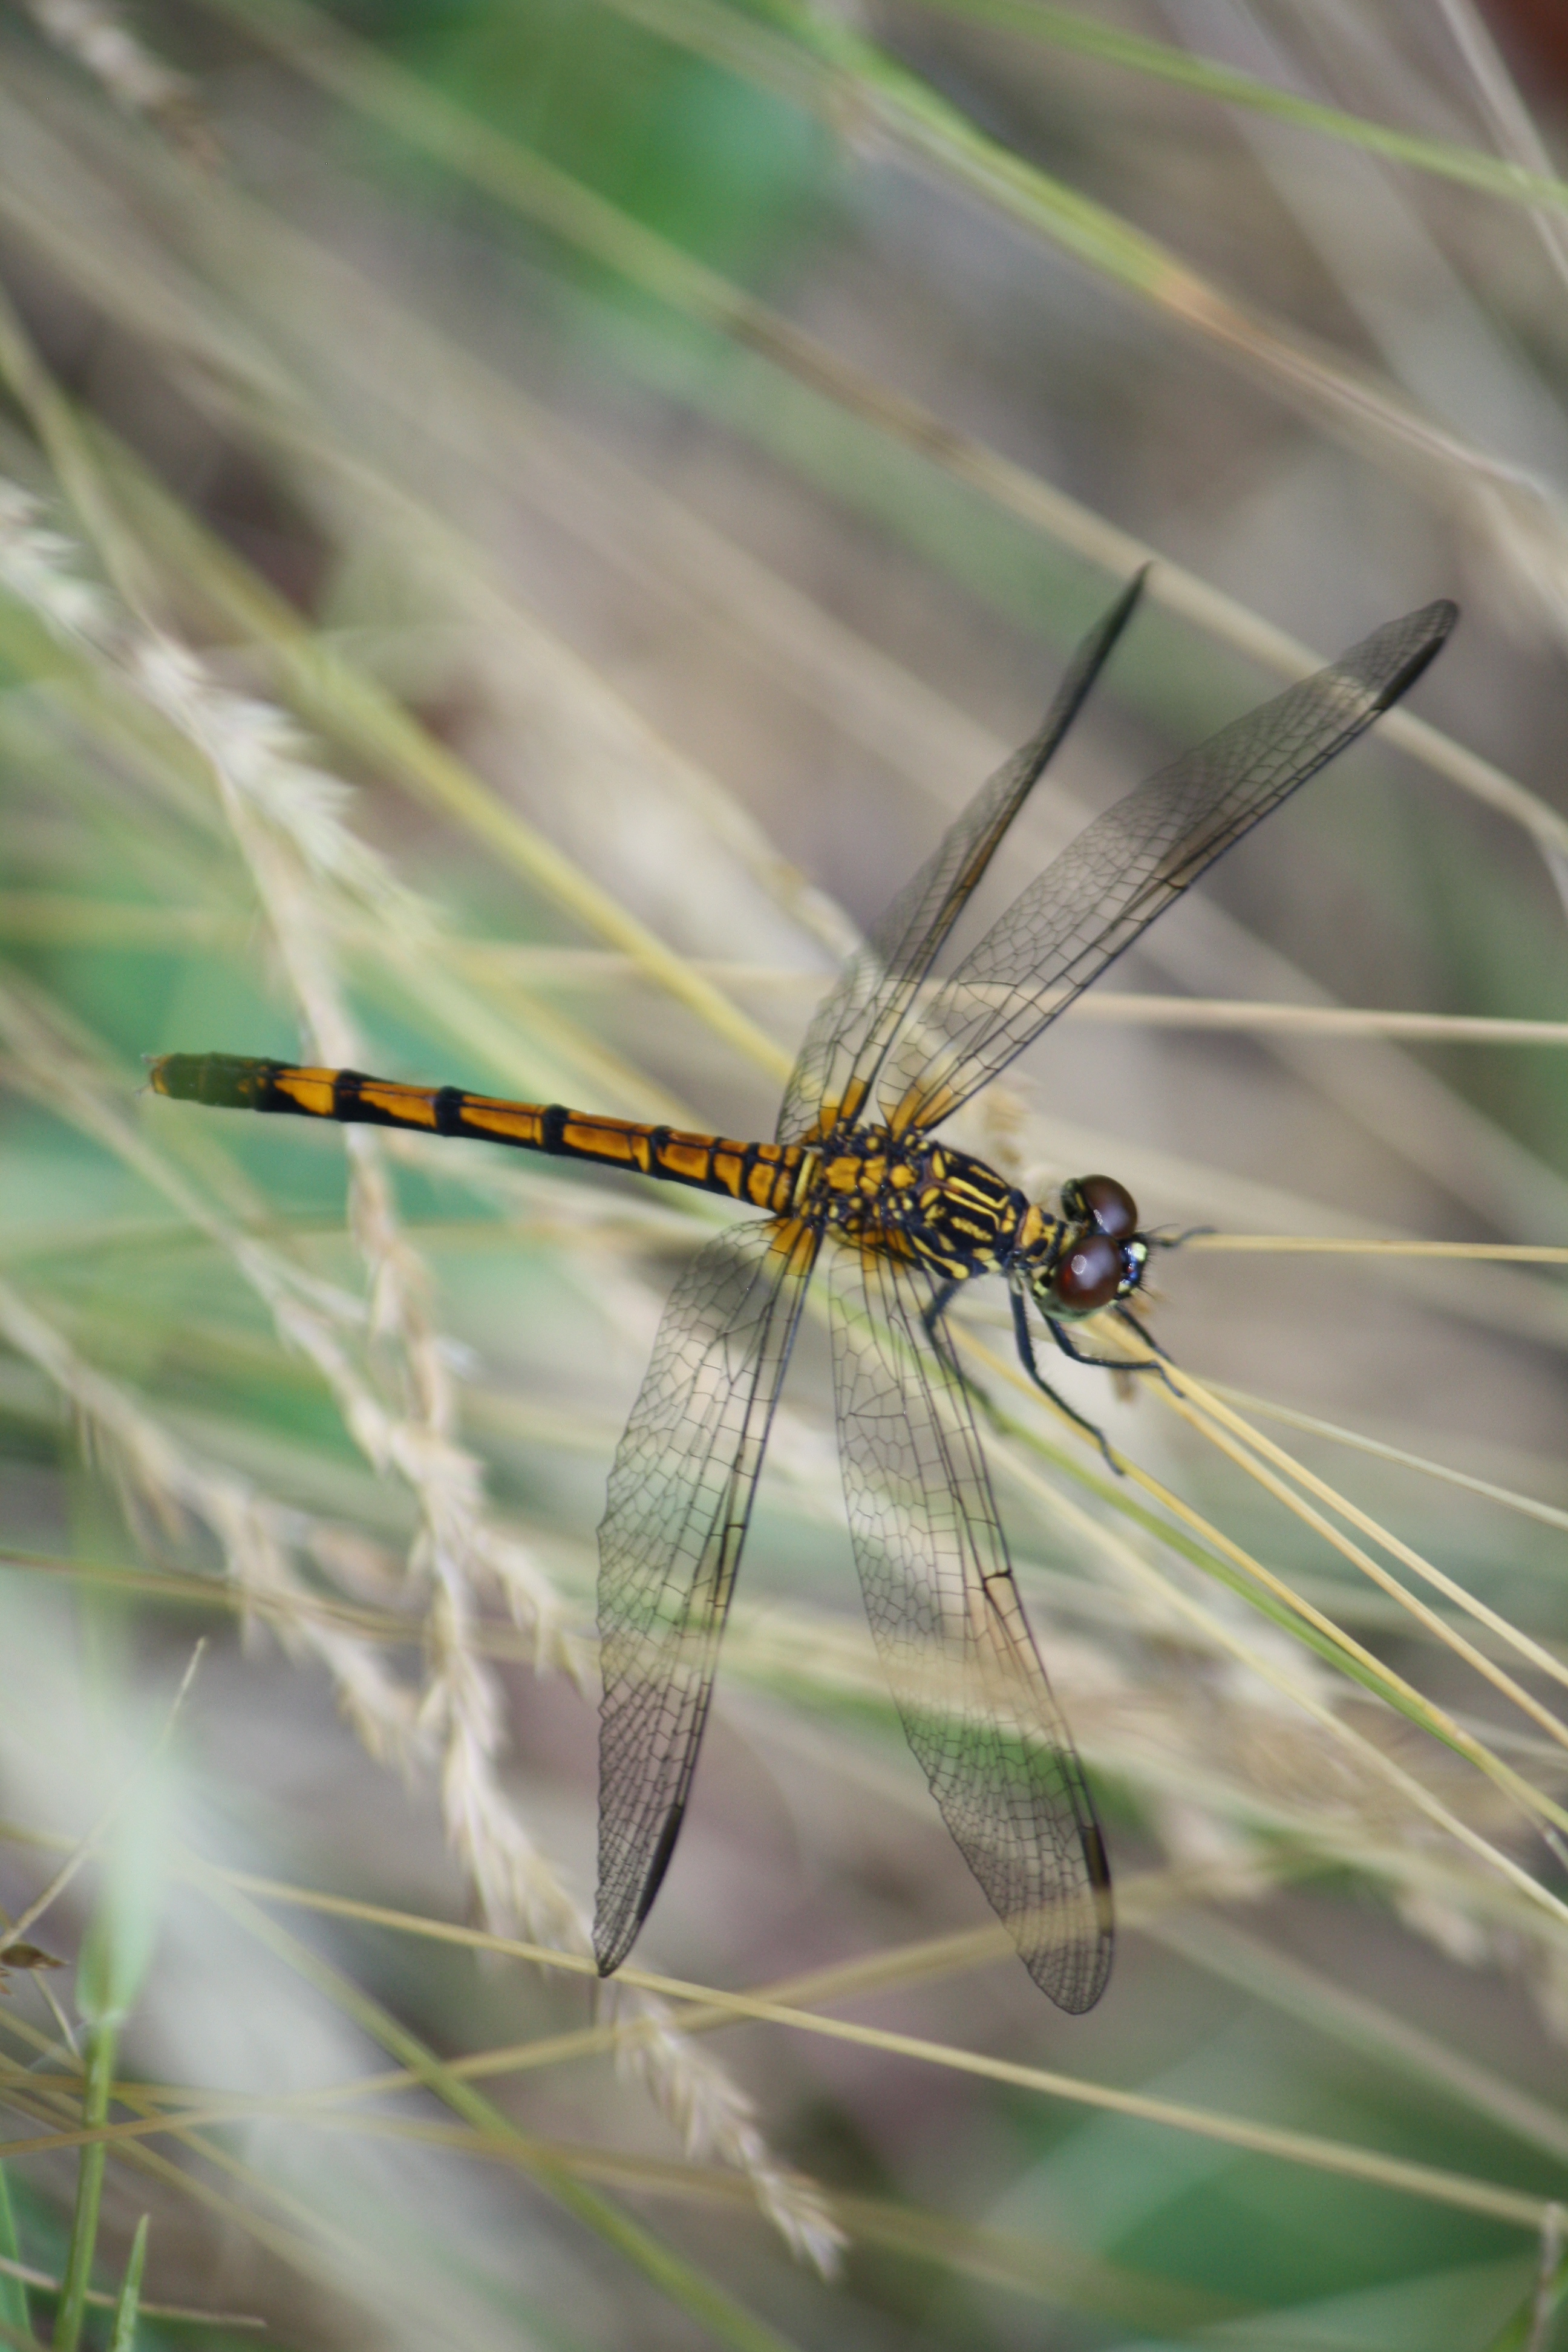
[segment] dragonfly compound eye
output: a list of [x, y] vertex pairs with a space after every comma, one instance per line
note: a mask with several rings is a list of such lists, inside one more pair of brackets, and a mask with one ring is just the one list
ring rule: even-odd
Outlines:
[[1085, 1315], [1111, 1303], [1122, 1289], [1128, 1275], [1123, 1250], [1104, 1233], [1090, 1233], [1076, 1243], [1053, 1271], [1050, 1286], [1054, 1302], [1064, 1311]]
[[1068, 1189], [1075, 1197], [1074, 1205], [1081, 1204], [1081, 1213], [1097, 1226], [1100, 1233], [1114, 1240], [1122, 1240], [1137, 1231], [1137, 1208], [1131, 1194], [1118, 1181], [1107, 1175], [1098, 1174], [1082, 1178]]

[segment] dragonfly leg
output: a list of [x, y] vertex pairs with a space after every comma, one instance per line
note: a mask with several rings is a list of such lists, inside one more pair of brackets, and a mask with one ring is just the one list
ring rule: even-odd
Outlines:
[[1117, 1372], [1156, 1371], [1164, 1379], [1163, 1365], [1159, 1361], [1160, 1351], [1133, 1317], [1128, 1316], [1126, 1319], [1138, 1335], [1154, 1352], [1141, 1361], [1089, 1353], [1077, 1346], [1066, 1326], [1057, 1319], [1047, 1318], [1047, 1326], [1058, 1349], [1075, 1362]]
[[1134, 1332], [1138, 1339], [1156, 1356], [1165, 1361], [1173, 1361], [1168, 1350], [1160, 1343], [1124, 1302], [1115, 1302], [1110, 1310], [1123, 1325]]
[[1043, 1377], [1039, 1370], [1027, 1321], [1026, 1303], [1021, 1290], [1009, 1291], [1018, 1354], [1031, 1380], [1058, 1409], [1095, 1440], [1110, 1469], [1118, 1475], [1125, 1475], [1112, 1454], [1103, 1432], [1060, 1396]]
[[948, 1306], [961, 1286], [959, 1279], [946, 1281], [934, 1294], [929, 1306], [923, 1310], [921, 1319], [926, 1337], [943, 1361], [945, 1368], [962, 1381], [964, 1378], [957, 1364], [942, 1319]]
[[944, 1284], [933, 1296], [931, 1303], [921, 1315], [921, 1327], [945, 1372], [957, 1386], [983, 1407], [989, 1415], [994, 1412], [990, 1396], [963, 1369], [960, 1363], [943, 1317], [945, 1309], [963, 1284], [955, 1278]]

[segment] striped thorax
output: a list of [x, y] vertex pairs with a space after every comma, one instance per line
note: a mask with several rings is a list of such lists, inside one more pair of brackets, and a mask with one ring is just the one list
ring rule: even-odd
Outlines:
[[944, 1280], [960, 1281], [1007, 1268], [1026, 1217], [1038, 1217], [1024, 1196], [985, 1163], [915, 1130], [898, 1136], [885, 1126], [840, 1129], [824, 1140], [800, 1203], [802, 1214], [818, 1217], [840, 1235], [922, 1261]]

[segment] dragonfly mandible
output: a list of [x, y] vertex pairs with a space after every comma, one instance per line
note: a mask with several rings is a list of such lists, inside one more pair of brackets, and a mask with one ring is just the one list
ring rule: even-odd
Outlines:
[[1418, 678], [1454, 625], [1456, 607], [1439, 601], [1379, 629], [1329, 667], [1226, 729], [1098, 816], [1001, 916], [944, 983], [927, 987], [935, 958], [1125, 628], [1143, 584], [1141, 572], [1079, 646], [1039, 730], [984, 786], [853, 955], [816, 1012], [785, 1090], [773, 1141], [744, 1141], [266, 1059], [171, 1054], [151, 1066], [156, 1092], [212, 1106], [417, 1129], [592, 1160], [725, 1195], [762, 1212], [700, 1249], [675, 1287], [609, 1477], [597, 1591], [603, 1676], [595, 1958], [607, 1976], [627, 1955], [665, 1876], [687, 1805], [767, 1435], [814, 1267], [826, 1249], [837, 1412], [850, 1532], [870, 1625], [907, 1736], [949, 1830], [1039, 1988], [1070, 2013], [1092, 2008], [1109, 1979], [1113, 1934], [1109, 1863], [1085, 1773], [1047, 1681], [1015, 1581], [969, 1390], [944, 1330], [943, 1311], [963, 1284], [994, 1274], [1008, 1284], [1019, 1355], [1030, 1377], [1058, 1404], [1038, 1368], [1029, 1309], [1068, 1357], [1109, 1363], [1074, 1334], [1103, 1309], [1129, 1320], [1153, 1244], [1125, 1187], [1103, 1174], [1068, 1183], [1047, 1210], [934, 1132], [1019, 1055], [1224, 852], [1352, 741]]

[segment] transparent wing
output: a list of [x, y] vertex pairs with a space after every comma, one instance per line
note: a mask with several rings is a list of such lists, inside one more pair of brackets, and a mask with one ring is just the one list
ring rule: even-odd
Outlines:
[[611, 1470], [606, 1514], [599, 1530], [598, 1611], [604, 1691], [601, 1707], [599, 1863], [594, 1939], [600, 1972], [609, 1974], [626, 1957], [658, 1891], [675, 1845], [707, 1717], [717, 1655], [766, 1439], [818, 1243], [817, 1234], [790, 1221], [737, 1225], [707, 1245], [686, 1270], [665, 1309], [648, 1369]]
[[867, 941], [848, 961], [815, 1015], [786, 1088], [776, 1130], [780, 1142], [801, 1141], [840, 1115], [854, 1118], [921, 982], [1004, 835], [1065, 735], [1131, 616], [1147, 575], [1141, 571], [1080, 646], [1038, 730], [981, 789], [923, 866], [884, 912]]
[[921, 1320], [934, 1297], [932, 1283], [914, 1265], [844, 1245], [829, 1260], [836, 1391], [848, 1517], [869, 1622], [906, 1733], [951, 1832], [1038, 1986], [1063, 2009], [1080, 2013], [1097, 2002], [1109, 1978], [1112, 1944], [1110, 1882], [1101, 1836], [1080, 1764], [1034, 1644], [1010, 1566], [969, 1397], [934, 1349]]
[[994, 1077], [1225, 851], [1349, 744], [1406, 691], [1438, 651], [1458, 616], [1454, 605], [1441, 601], [1386, 625], [1342, 656], [1338, 662], [1224, 730], [1100, 815], [1000, 918], [921, 1014], [921, 1034], [898, 1042], [880, 1088], [885, 1114], [897, 1130], [934, 1126]]

